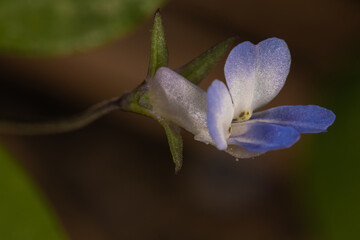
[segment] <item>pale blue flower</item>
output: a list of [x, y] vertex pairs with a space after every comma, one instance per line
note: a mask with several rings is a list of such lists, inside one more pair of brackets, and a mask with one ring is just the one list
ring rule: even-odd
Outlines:
[[336, 120], [333, 112], [324, 108], [312, 105], [282, 106], [254, 113], [255, 110], [267, 104], [279, 93], [285, 82], [289, 71], [291, 59], [287, 45], [282, 39], [270, 38], [255, 45], [249, 42], [241, 43], [233, 49], [226, 60], [225, 71], [226, 86], [223, 82], [216, 80], [210, 86], [207, 93], [178, 74], [168, 68], [160, 68], [151, 83], [149, 93], [154, 112], [163, 118], [173, 122], [194, 134], [196, 140], [215, 145], [219, 150], [225, 150], [233, 156], [243, 158], [255, 156], [270, 150], [291, 147], [299, 138], [301, 133], [314, 133], [323, 132]]

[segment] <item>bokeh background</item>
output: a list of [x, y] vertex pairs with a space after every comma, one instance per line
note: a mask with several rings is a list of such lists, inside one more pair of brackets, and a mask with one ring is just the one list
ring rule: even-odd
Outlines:
[[[286, 85], [277, 97], [266, 108], [279, 105], [316, 104], [333, 110], [338, 117], [327, 133], [303, 136], [291, 149], [269, 152], [260, 157], [236, 161], [229, 155], [194, 140], [190, 134], [184, 132], [184, 164], [180, 173], [176, 176], [164, 132], [157, 122], [143, 116], [122, 112], [113, 113], [83, 129], [69, 133], [44, 136], [19, 136], [1, 135], [0, 172], [0, 239], [63, 239], [58, 232], [59, 228], [70, 239], [227, 239], [360, 239], [360, 94], [360, 3], [355, 0], [309, 0], [297, 1], [275, 0], [184, 0], [162, 1], [145, 4], [141, 1], [131, 1], [124, 7], [120, 7], [122, 0], [102, 0], [106, 7], [104, 11], [115, 12], [104, 21], [100, 18], [79, 17], [97, 6], [96, 1], [36, 0], [56, 7], [65, 13], [60, 23], [52, 22], [52, 12], [41, 17], [49, 18], [49, 36], [36, 35], [43, 28], [39, 17], [37, 29], [23, 18], [18, 18], [16, 4], [10, 7], [3, 0], [0, 29], [3, 33], [11, 29], [17, 37], [25, 34], [22, 40], [0, 41], [0, 119], [39, 120], [61, 117], [78, 112], [99, 101], [117, 96], [136, 87], [145, 78], [149, 57], [152, 16], [157, 7], [161, 7], [170, 56], [170, 67], [177, 68], [218, 42], [234, 35], [240, 36], [241, 40], [256, 42], [275, 36], [283, 39], [288, 43], [292, 56], [292, 66]], [[214, 78], [224, 79], [223, 72], [224, 58], [201, 84], [205, 90]], [[19, 205], [32, 202], [22, 195], [29, 187], [40, 196], [40, 203], [26, 206], [24, 212]], [[32, 186], [19, 187], [17, 175], [10, 174], [13, 168], [23, 169], [27, 176], [24, 181]], [[38, 10], [28, 4], [20, 7], [28, 16], [36, 15]], [[57, 35], [56, 24], [70, 30], [64, 35]], [[91, 3], [95, 5], [71, 12], [75, 2], [77, 7]], [[38, 216], [41, 211], [50, 211], [49, 219]], [[92, 36], [86, 35], [85, 26], [90, 26]], [[55, 222], [48, 229], [47, 222]], [[10, 200], [11, 190], [16, 195]], [[105, 28], [108, 32], [102, 37], [102, 32]], [[84, 39], [74, 38], [84, 34]], [[25, 26], [25, 31], [17, 26]]]

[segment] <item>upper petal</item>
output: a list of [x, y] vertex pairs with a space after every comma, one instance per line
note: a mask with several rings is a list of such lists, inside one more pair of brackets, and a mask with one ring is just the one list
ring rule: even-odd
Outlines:
[[230, 127], [233, 116], [234, 111], [232, 101], [228, 90], [225, 84], [219, 80], [215, 80], [208, 89], [207, 96], [207, 124], [210, 135], [218, 149], [223, 150], [227, 149], [227, 140], [230, 134], [231, 129]]
[[149, 96], [154, 111], [162, 117], [177, 124], [195, 135], [202, 135], [203, 141], [210, 140], [208, 134], [206, 120], [206, 92], [177, 73], [166, 67], [160, 67], [150, 83]]
[[333, 112], [325, 108], [319, 106], [313, 105], [302, 106], [304, 105], [297, 105], [295, 106], [281, 106], [273, 108], [260, 112], [254, 113], [250, 121], [263, 122], [279, 124], [285, 126], [290, 126], [294, 128], [301, 133], [311, 133], [326, 132], [326, 130], [334, 121], [336, 116]]
[[255, 45], [249, 42], [245, 42], [238, 45], [231, 51], [226, 61], [225, 68], [225, 76], [234, 104], [235, 112], [235, 116], [239, 115], [243, 112], [250, 111], [250, 113], [254, 110], [268, 103], [279, 93], [285, 82], [289, 71], [291, 59], [289, 50], [284, 40], [276, 38], [270, 38]]
[[265, 152], [265, 151], [278, 149], [290, 147], [292, 145], [299, 139], [300, 135], [298, 131], [291, 127], [287, 127], [279, 125], [274, 124], [253, 122], [249, 121], [244, 121], [246, 122], [233, 123], [232, 128], [233, 130], [228, 142], [230, 144], [238, 145], [250, 151], [259, 152]]

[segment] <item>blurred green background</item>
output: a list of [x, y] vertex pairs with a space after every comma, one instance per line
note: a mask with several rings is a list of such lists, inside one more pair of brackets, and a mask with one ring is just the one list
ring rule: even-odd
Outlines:
[[[117, 96], [137, 86], [145, 78], [149, 58], [151, 18], [157, 7], [161, 7], [170, 56], [170, 67], [177, 68], [218, 42], [234, 35], [239, 35], [241, 39], [256, 42], [275, 36], [286, 40], [292, 55], [292, 67], [285, 87], [269, 106], [304, 104], [316, 104], [333, 110], [338, 117], [326, 134], [306, 135], [292, 148], [268, 153], [258, 158], [235, 161], [231, 156], [193, 140], [190, 134], [184, 133], [184, 167], [176, 177], [173, 173], [173, 166], [163, 130], [156, 122], [135, 114], [119, 112], [112, 114], [81, 130], [64, 134], [31, 137], [1, 136], [0, 167], [0, 239], [64, 239], [63, 233], [70, 239], [322, 239], [360, 239], [360, 173], [360, 154], [357, 148], [360, 143], [360, 62], [360, 3], [352, 0], [287, 1], [183, 0], [166, 1], [133, 0], [50, 1], [0, 0], [0, 118], [5, 119], [40, 120], [59, 117], [77, 112], [101, 100]], [[224, 59], [201, 85], [205, 90], [214, 78], [224, 79], [223, 70]]]

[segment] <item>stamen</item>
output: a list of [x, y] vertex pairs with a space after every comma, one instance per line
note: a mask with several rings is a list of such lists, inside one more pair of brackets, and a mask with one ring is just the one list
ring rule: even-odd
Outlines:
[[233, 119], [233, 121], [241, 121], [248, 120], [251, 116], [250, 111], [244, 111], [242, 112], [241, 112], [237, 118]]

